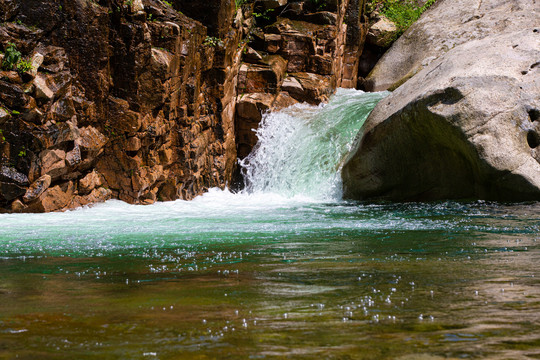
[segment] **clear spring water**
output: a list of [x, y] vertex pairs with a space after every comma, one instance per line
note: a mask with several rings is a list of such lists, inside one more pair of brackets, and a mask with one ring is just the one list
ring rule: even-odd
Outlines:
[[[64, 213], [12, 215], [0, 215], [0, 359], [410, 359], [471, 358], [508, 359], [540, 358], [540, 204], [461, 203], [457, 202], [390, 204], [353, 203], [340, 200], [338, 168], [355, 133], [380, 95], [341, 90], [328, 106], [320, 108], [302, 106], [267, 117], [260, 133], [261, 145], [246, 163], [250, 191], [238, 194], [215, 189], [191, 202], [179, 201], [138, 207], [115, 201]], [[331, 142], [316, 138], [318, 132]]]

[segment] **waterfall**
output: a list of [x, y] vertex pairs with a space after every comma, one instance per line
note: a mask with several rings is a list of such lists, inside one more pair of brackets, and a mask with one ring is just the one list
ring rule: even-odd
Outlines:
[[280, 111], [265, 114], [257, 132], [258, 143], [250, 154], [240, 162], [246, 184], [245, 193], [274, 193], [289, 197], [300, 195], [323, 200], [335, 200], [341, 198], [341, 169], [345, 157], [351, 149], [354, 140], [371, 111], [380, 100], [389, 94], [388, 92], [368, 93], [352, 89], [339, 89], [327, 104], [316, 106], [298, 104]]

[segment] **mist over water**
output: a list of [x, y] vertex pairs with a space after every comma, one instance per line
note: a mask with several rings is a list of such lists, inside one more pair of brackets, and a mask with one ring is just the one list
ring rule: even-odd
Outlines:
[[300, 105], [266, 116], [258, 133], [260, 143], [243, 164], [248, 187], [239, 193], [215, 189], [191, 201], [162, 202], [146, 206], [130, 205], [116, 200], [62, 213], [36, 214], [0, 214], [0, 359], [24, 358], [57, 359], [187, 359], [199, 358], [264, 359], [420, 359], [463, 358], [515, 359], [540, 358], [540, 203], [506, 204], [480, 202], [392, 203], [360, 203], [341, 200], [339, 169], [368, 113], [385, 94], [366, 94], [352, 90], [339, 90], [326, 106]]

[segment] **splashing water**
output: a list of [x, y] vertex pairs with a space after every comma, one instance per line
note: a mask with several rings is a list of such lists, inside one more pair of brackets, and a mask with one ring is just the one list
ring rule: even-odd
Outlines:
[[438, 359], [443, 358], [540, 358], [538, 327], [540, 323], [540, 204], [444, 203], [368, 204], [340, 200], [339, 170], [354, 138], [371, 109], [385, 94], [365, 94], [352, 90], [340, 90], [327, 106], [300, 105], [266, 116], [259, 132], [260, 144], [244, 163], [249, 189], [237, 194], [215, 188], [191, 201], [159, 202], [149, 206], [131, 205], [116, 200], [64, 213], [30, 214], [0, 214], [0, 359], [28, 358], [51, 359], [122, 359], [265, 358]]
[[314, 106], [299, 104], [278, 112], [266, 114], [257, 132], [259, 141], [250, 155], [241, 162], [245, 179], [247, 184], [246, 189], [247, 193], [274, 193], [289, 197], [301, 195], [322, 200], [335, 200], [341, 198], [341, 181], [340, 172], [344, 158], [351, 149], [352, 143], [369, 114], [378, 102], [390, 93], [386, 92], [370, 93], [349, 89], [339, 89], [326, 105]]

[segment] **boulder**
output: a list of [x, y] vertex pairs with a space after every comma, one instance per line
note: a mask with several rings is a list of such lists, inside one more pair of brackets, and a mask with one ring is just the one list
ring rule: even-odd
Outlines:
[[45, 191], [48, 189], [51, 183], [51, 176], [47, 175], [43, 175], [43, 176], [39, 178], [31, 184], [23, 197], [23, 202], [27, 203], [31, 202], [37, 198]]
[[[504, 25], [494, 34], [456, 46], [432, 62], [378, 104], [367, 120], [350, 158], [343, 169], [344, 193], [346, 197], [357, 199], [379, 199], [403, 201], [418, 201], [448, 199], [478, 199], [512, 201], [540, 200], [540, 65], [540, 31], [529, 24], [527, 18], [512, 17], [512, 22], [518, 23], [523, 30], [508, 32]], [[452, 1], [439, 2], [439, 9], [450, 7], [459, 13], [463, 9]], [[482, 6], [497, 8], [498, 0], [484, 0]], [[414, 52], [415, 45], [411, 43], [403, 57]], [[508, 12], [519, 2], [525, 10], [527, 2], [513, 1]], [[436, 11], [427, 15], [438, 19]], [[441, 29], [446, 25], [437, 23], [436, 28]], [[441, 43], [438, 39], [432, 39], [435, 45]], [[464, 7], [474, 12], [471, 5]], [[413, 24], [412, 32], [417, 31]]]
[[28, 180], [27, 176], [19, 172], [14, 168], [2, 165], [0, 168], [0, 200], [10, 201], [16, 198], [25, 194], [26, 190], [26, 186], [28, 186]]
[[11, 117], [10, 113], [5, 109], [1, 107], [0, 108], [0, 125], [2, 124]]
[[296, 73], [292, 74], [284, 81], [282, 86], [283, 90], [288, 92], [293, 98], [300, 102], [305, 102], [317, 105], [321, 102], [327, 101], [330, 95], [333, 93], [334, 85], [331, 78], [317, 74], [304, 72], [305, 73]]
[[74, 197], [72, 202], [69, 204], [69, 208], [72, 209], [84, 206], [86, 206], [107, 201], [112, 197], [112, 190], [100, 187], [95, 189], [89, 194], [83, 196], [79, 195]]
[[41, 162], [41, 175], [48, 175], [55, 179], [60, 177], [68, 172], [68, 168], [65, 159], [66, 159], [66, 155], [65, 151], [57, 149], [58, 150], [45, 150], [40, 154]]
[[28, 206], [24, 211], [35, 212], [49, 212], [54, 211], [65, 210], [66, 208], [72, 201], [74, 193], [74, 187], [72, 181], [48, 188], [44, 193], [31, 203]]
[[248, 46], [246, 46], [245, 52], [243, 58], [244, 61], [248, 63], [258, 63], [262, 62], [263, 59], [261, 55], [255, 50]]
[[94, 190], [96, 188], [102, 185], [102, 181], [101, 177], [98, 172], [94, 170], [86, 175], [86, 176], [79, 181], [79, 185], [78, 190], [80, 195], [84, 195], [88, 194]]
[[11, 108], [19, 109], [23, 107], [28, 101], [28, 96], [24, 92], [20, 85], [13, 84], [0, 80], [0, 101], [4, 102], [4, 104]]
[[395, 38], [399, 30], [395, 24], [384, 16], [381, 16], [375, 23], [371, 25], [367, 33], [366, 42], [372, 45], [383, 47], [388, 47]]
[[35, 97], [40, 100], [49, 101], [53, 99], [54, 98], [54, 94], [52, 90], [48, 87], [47, 82], [45, 75], [39, 74], [38, 73], [34, 80]]
[[496, 34], [509, 33], [527, 28], [531, 29], [539, 26], [538, 4], [529, 0], [487, 0], [476, 2], [468, 0], [439, 0], [426, 11], [391, 47], [384, 55], [366, 79], [365, 88], [368, 91], [392, 90], [430, 64], [434, 60], [455, 47], [473, 40], [478, 40]]
[[38, 72], [39, 67], [40, 67], [44, 60], [44, 55], [38, 52], [31, 57], [30, 62], [31, 66], [29, 70], [23, 73], [22, 76], [24, 81], [29, 81], [35, 78]]

